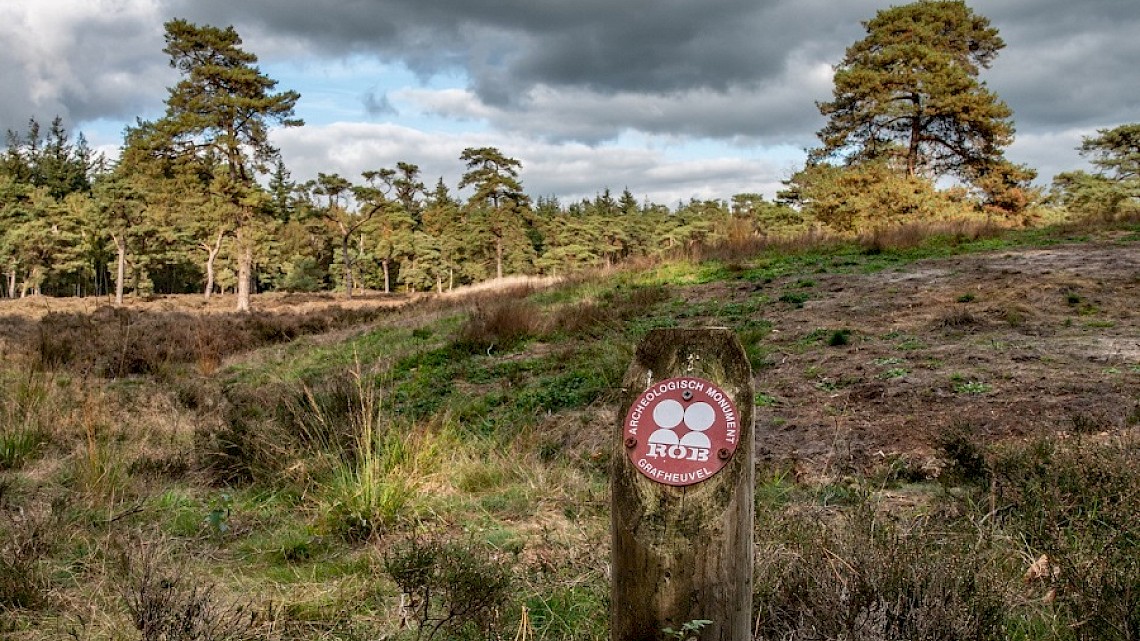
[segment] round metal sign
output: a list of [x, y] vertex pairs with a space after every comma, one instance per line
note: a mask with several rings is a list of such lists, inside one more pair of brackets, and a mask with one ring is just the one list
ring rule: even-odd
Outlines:
[[707, 380], [691, 377], [678, 377], [660, 381], [650, 386], [632, 404], [624, 422], [624, 443], [627, 454], [640, 473], [656, 482], [673, 486], [686, 486], [708, 479], [722, 469], [731, 458], [737, 447], [739, 432], [739, 416], [732, 400], [726, 393]]

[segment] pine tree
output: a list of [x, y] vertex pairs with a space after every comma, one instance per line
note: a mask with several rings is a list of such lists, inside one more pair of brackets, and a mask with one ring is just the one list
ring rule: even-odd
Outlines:
[[250, 308], [253, 254], [257, 238], [256, 225], [265, 218], [269, 199], [256, 181], [280, 155], [268, 140], [269, 127], [275, 124], [289, 127], [303, 125], [302, 121], [293, 117], [295, 105], [300, 96], [296, 91], [274, 92], [277, 82], [264, 75], [255, 65], [257, 57], [241, 48], [242, 41], [233, 27], [221, 28], [197, 25], [181, 19], [166, 22], [165, 51], [170, 57], [170, 65], [182, 73], [182, 79], [169, 91], [166, 114], [156, 125], [171, 153], [216, 159], [222, 171], [212, 179], [212, 193], [222, 196], [230, 206], [230, 218], [238, 253], [237, 309], [242, 312]]
[[818, 134], [823, 146], [810, 154], [813, 164], [838, 156], [850, 164], [884, 161], [908, 176], [922, 176], [932, 179], [947, 175], [972, 183], [1001, 169], [1011, 178], [1027, 182], [1026, 169], [1011, 173], [1002, 150], [1012, 142], [1014, 131], [1009, 107], [979, 80], [980, 69], [988, 68], [1005, 44], [987, 18], [977, 15], [960, 0], [922, 0], [883, 10], [864, 25], [868, 35], [848, 48], [834, 75], [833, 100], [818, 105], [828, 123]]
[[508, 250], [513, 250], [516, 265], [525, 264], [528, 252], [527, 239], [523, 231], [526, 224], [525, 213], [529, 206], [529, 199], [523, 192], [517, 173], [522, 164], [517, 160], [506, 156], [494, 147], [466, 148], [459, 158], [466, 162], [467, 170], [459, 184], [460, 188], [474, 185], [475, 191], [468, 201], [468, 206], [473, 216], [479, 218], [479, 227], [490, 236], [493, 245], [496, 277], [502, 279]]

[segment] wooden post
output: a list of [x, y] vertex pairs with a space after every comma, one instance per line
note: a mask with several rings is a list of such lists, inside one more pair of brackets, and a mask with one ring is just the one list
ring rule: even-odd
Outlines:
[[613, 444], [612, 489], [612, 591], [611, 628], [613, 641], [659, 641], [665, 628], [680, 630], [687, 621], [711, 621], [698, 632], [701, 641], [748, 641], [751, 637], [753, 526], [753, 398], [750, 363], [733, 333], [723, 328], [665, 329], [651, 331], [639, 346], [623, 383], [623, 398]]

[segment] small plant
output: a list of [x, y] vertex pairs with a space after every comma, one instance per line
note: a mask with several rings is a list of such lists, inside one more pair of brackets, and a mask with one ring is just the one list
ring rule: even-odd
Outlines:
[[836, 392], [840, 387], [840, 383], [837, 381], [829, 379], [823, 379], [815, 384], [816, 389], [827, 392]]
[[662, 631], [664, 638], [675, 641], [696, 641], [699, 637], [700, 631], [705, 627], [714, 623], [710, 620], [700, 619], [695, 619], [683, 623], [680, 630], [675, 630], [671, 627], [665, 627]]
[[754, 397], [754, 403], [755, 407], [771, 407], [777, 405], [778, 402], [776, 398], [762, 392], [757, 392]]
[[4, 518], [0, 522], [0, 611], [18, 608], [36, 608], [45, 603], [48, 585], [39, 563], [51, 550], [53, 540], [50, 533], [54, 531], [46, 518], [24, 515], [12, 515], [6, 512], [0, 512]]
[[497, 349], [510, 349], [527, 340], [541, 335], [546, 331], [547, 321], [540, 308], [536, 305], [524, 299], [517, 298], [486, 304], [479, 304], [472, 310], [469, 320], [460, 330], [455, 342], [458, 348], [472, 353], [485, 352], [489, 353]]
[[240, 641], [249, 638], [254, 622], [253, 613], [242, 605], [225, 603], [217, 596], [213, 585], [196, 583], [184, 574], [161, 567], [163, 554], [146, 548], [140, 553], [126, 551], [127, 583], [122, 589], [123, 602], [142, 641]]
[[912, 337], [911, 338], [907, 338], [897, 344], [898, 350], [909, 351], [922, 349], [926, 346], [920, 339]]
[[938, 326], [948, 329], [962, 328], [970, 326], [978, 323], [978, 319], [966, 309], [958, 309], [950, 312], [942, 316], [937, 322]]
[[448, 638], [462, 637], [465, 632], [475, 632], [485, 636], [497, 628], [508, 600], [512, 593], [513, 577], [509, 565], [492, 557], [485, 548], [463, 543], [410, 539], [391, 548], [384, 558], [383, 568], [408, 599], [408, 615], [416, 625], [415, 638], [430, 640], [442, 632]]
[[902, 484], [923, 482], [929, 479], [930, 473], [920, 462], [912, 459], [903, 454], [894, 454], [886, 457], [884, 463], [876, 468], [870, 478], [880, 487], [896, 487]]
[[790, 304], [797, 308], [802, 308], [805, 302], [809, 300], [810, 296], [803, 292], [785, 292], [779, 297], [778, 301]]
[[992, 386], [984, 382], [978, 381], [967, 381], [957, 383], [953, 386], [956, 393], [961, 394], [977, 395], [989, 393], [992, 389]]
[[37, 429], [29, 429], [21, 427], [11, 428], [0, 428], [0, 471], [20, 468], [26, 460], [31, 459], [45, 439], [44, 435]]
[[961, 303], [968, 303], [976, 301], [976, 296], [974, 293], [970, 292], [957, 297], [956, 302]]
[[219, 498], [215, 503], [205, 519], [210, 531], [212, 535], [221, 536], [230, 532], [231, 528], [229, 521], [231, 514], [231, 510], [233, 503], [232, 497], [227, 493], [222, 493]]
[[828, 345], [834, 347], [849, 345], [851, 341], [852, 330], [846, 328], [834, 330], [828, 338]]
[[883, 373], [883, 378], [888, 379], [892, 379], [906, 377], [909, 373], [908, 369], [902, 368], [892, 368]]
[[990, 470], [985, 458], [984, 449], [974, 440], [972, 428], [968, 424], [956, 423], [944, 431], [938, 439], [937, 446], [947, 465], [944, 475], [943, 481], [971, 483], [982, 485], [988, 484], [990, 477]]

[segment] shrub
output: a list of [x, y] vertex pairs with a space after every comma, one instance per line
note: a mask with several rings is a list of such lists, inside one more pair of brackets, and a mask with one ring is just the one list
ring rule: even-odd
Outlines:
[[810, 295], [802, 292], [797, 292], [790, 291], [782, 293], [778, 300], [792, 305], [797, 308], [802, 308], [805, 302], [810, 299]]
[[938, 450], [946, 462], [946, 467], [941, 477], [943, 482], [951, 483], [957, 482], [984, 485], [990, 482], [990, 471], [985, 458], [985, 450], [975, 439], [972, 427], [963, 423], [954, 423], [939, 435], [936, 444]]
[[43, 369], [69, 368], [104, 377], [165, 373], [171, 366], [193, 364], [208, 374], [228, 355], [273, 343], [289, 341], [301, 336], [369, 322], [385, 312], [384, 308], [351, 310], [332, 307], [319, 311], [290, 314], [259, 312], [248, 314], [194, 314], [179, 312], [151, 312], [121, 308], [103, 307], [90, 314], [76, 313], [49, 313], [40, 320], [34, 348]]
[[225, 602], [219, 598], [213, 585], [197, 583], [182, 572], [162, 567], [162, 555], [154, 550], [144, 547], [127, 558], [127, 580], [121, 591], [123, 602], [142, 641], [236, 641], [250, 638], [254, 621], [253, 613], [244, 606]]
[[757, 639], [794, 641], [812, 639], [953, 640], [1004, 639], [1004, 605], [1001, 588], [992, 581], [986, 554], [969, 546], [969, 539], [915, 522], [898, 527], [863, 504], [832, 520], [809, 514], [786, 513], [768, 524], [756, 557], [754, 601]]
[[504, 302], [486, 303], [476, 305], [472, 311], [468, 320], [460, 330], [456, 340], [456, 345], [472, 353], [492, 350], [495, 348], [508, 349], [527, 339], [535, 337], [543, 333], [545, 328], [545, 318], [538, 306], [526, 300], [509, 300]]
[[49, 585], [40, 563], [50, 552], [53, 546], [52, 533], [57, 531], [58, 525], [53, 518], [26, 514], [14, 515], [4, 512], [0, 525], [0, 611], [10, 609], [39, 607], [45, 603]]
[[1027, 445], [999, 448], [992, 461], [994, 507], [1003, 527], [1022, 540], [1033, 557], [1043, 555], [1054, 570], [1044, 577], [1044, 587], [1052, 596], [1053, 639], [1140, 639], [1140, 524], [1135, 517], [1140, 511], [1140, 446], [1129, 440], [1100, 445], [1078, 440], [1068, 442], [1043, 438]]
[[937, 320], [936, 325], [944, 329], [960, 329], [979, 323], [978, 319], [970, 311], [963, 309], [954, 309], [943, 315]]
[[461, 638], [466, 633], [476, 632], [487, 638], [491, 632], [500, 629], [508, 600], [512, 596], [514, 580], [509, 565], [497, 559], [485, 548], [474, 544], [435, 540], [421, 540], [413, 538], [393, 546], [384, 557], [384, 569], [410, 601], [410, 614], [416, 624], [416, 639], [432, 639], [441, 632], [448, 638]]
[[834, 347], [841, 346], [845, 346], [849, 344], [851, 340], [852, 331], [846, 328], [835, 330], [830, 334], [827, 345]]

